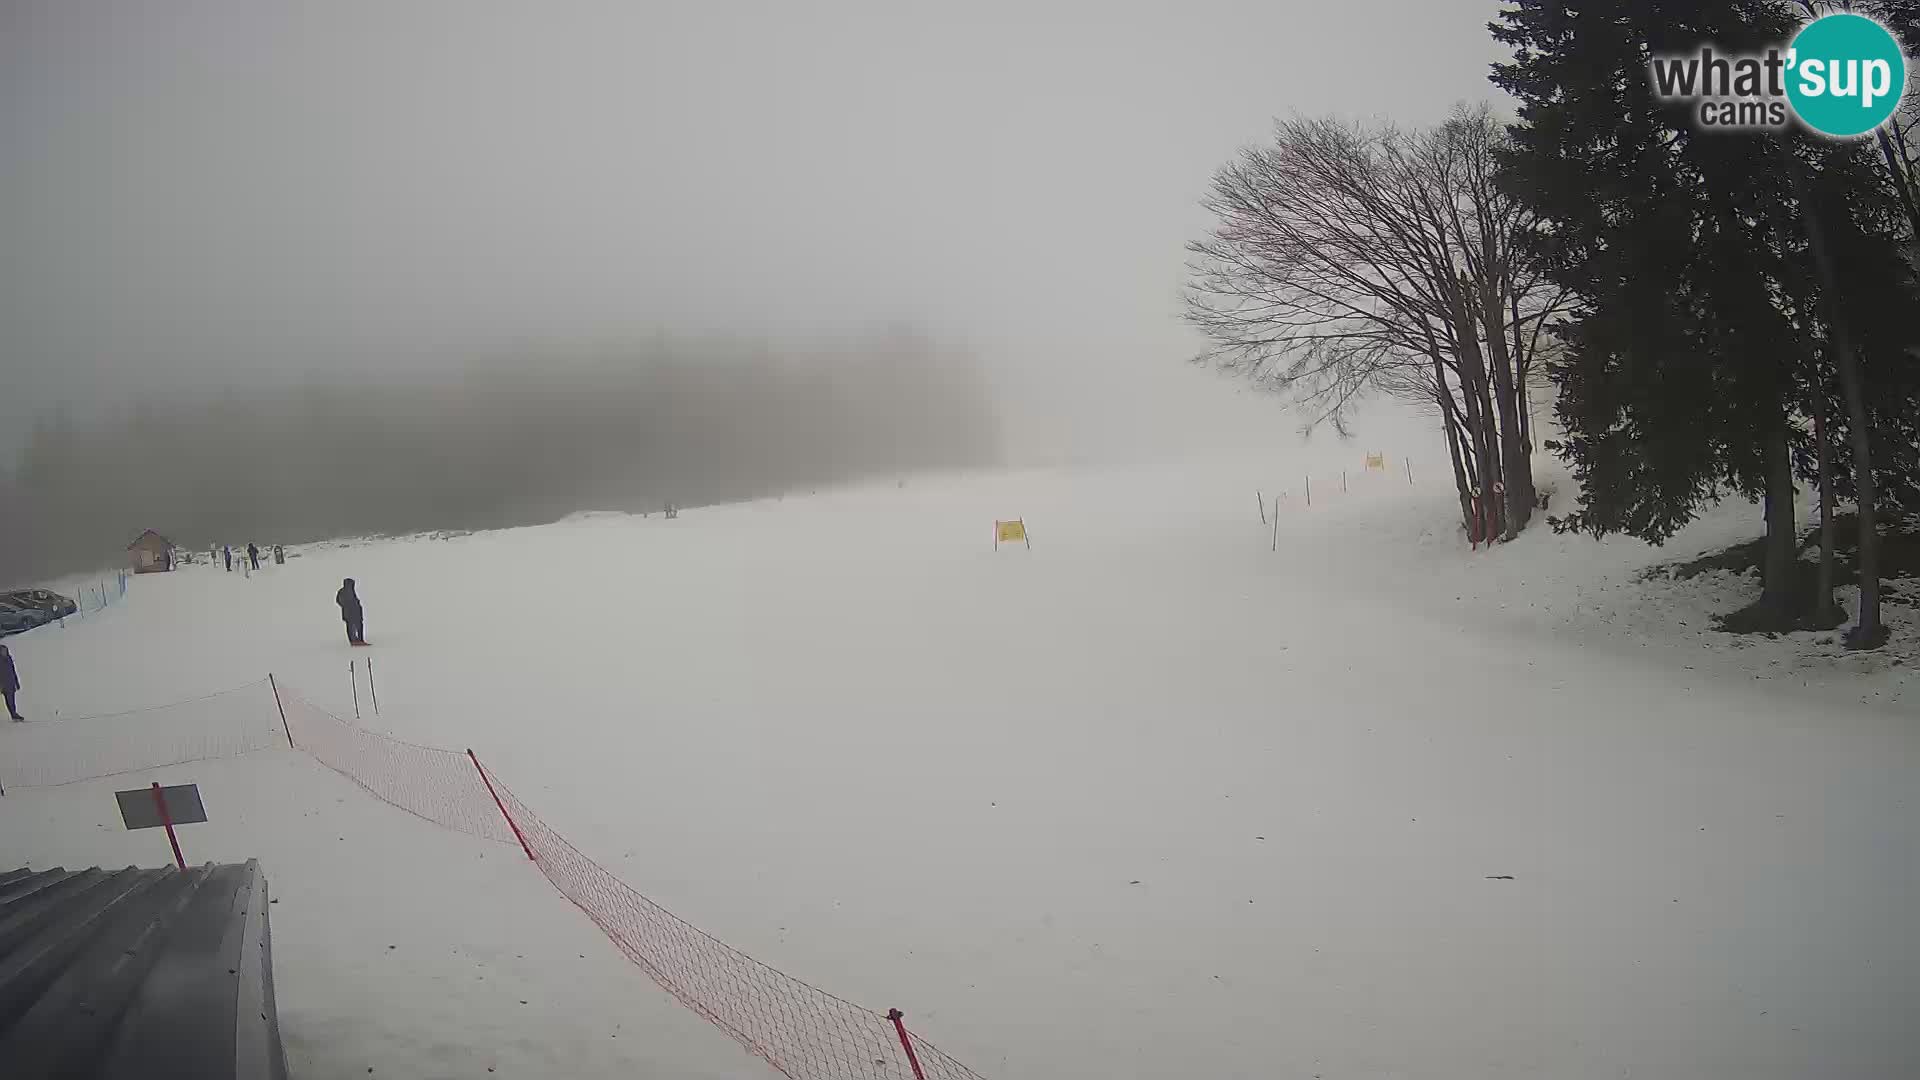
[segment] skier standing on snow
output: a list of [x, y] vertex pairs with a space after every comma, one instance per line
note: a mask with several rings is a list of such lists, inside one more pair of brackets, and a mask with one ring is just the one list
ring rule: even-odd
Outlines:
[[363, 611], [361, 603], [355, 591], [354, 579], [346, 578], [336, 596], [336, 602], [340, 607], [350, 645], [364, 645]]
[[12, 655], [4, 644], [0, 644], [0, 696], [4, 696], [8, 714], [13, 721], [20, 722], [25, 720], [17, 711], [15, 698], [20, 687], [20, 683]]
[[247, 546], [247, 554], [253, 571], [260, 570], [259, 551], [255, 543], [249, 542]]
[[223, 550], [225, 561], [225, 568], [228, 573], [233, 569], [232, 560], [232, 550], [230, 545], [225, 545]]

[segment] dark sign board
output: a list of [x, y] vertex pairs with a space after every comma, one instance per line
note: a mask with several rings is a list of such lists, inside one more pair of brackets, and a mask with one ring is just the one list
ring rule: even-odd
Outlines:
[[[168, 822], [163, 821], [154, 788], [146, 787], [114, 793], [126, 828], [130, 830], [161, 827]], [[196, 784], [162, 787], [158, 790], [165, 802], [168, 819], [174, 825], [206, 822], [208, 819]]]

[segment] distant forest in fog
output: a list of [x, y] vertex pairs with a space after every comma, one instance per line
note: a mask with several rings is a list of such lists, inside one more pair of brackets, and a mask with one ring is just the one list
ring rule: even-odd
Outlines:
[[652, 510], [736, 500], [871, 476], [990, 464], [998, 457], [998, 433], [988, 392], [972, 359], [910, 334], [889, 332], [835, 345], [786, 350], [742, 342], [662, 341], [641, 348], [497, 363], [464, 370], [140, 402], [112, 417], [77, 423], [62, 413], [37, 422], [14, 469], [0, 478], [0, 582], [17, 583], [121, 562], [126, 545], [146, 527], [191, 550], [218, 543], [294, 543], [339, 536], [500, 527], [550, 521], [579, 510]]

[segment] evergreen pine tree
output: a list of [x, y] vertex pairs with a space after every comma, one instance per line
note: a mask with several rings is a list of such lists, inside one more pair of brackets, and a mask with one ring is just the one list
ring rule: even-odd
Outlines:
[[1767, 536], [1761, 608], [1781, 624], [1796, 618], [1793, 444], [1805, 437], [1795, 420], [1796, 384], [1812, 347], [1806, 331], [1778, 301], [1800, 242], [1788, 231], [1795, 202], [1792, 173], [1782, 165], [1783, 143], [1801, 136], [1695, 132], [1688, 107], [1656, 98], [1646, 70], [1652, 55], [1696, 51], [1704, 42], [1727, 54], [1758, 52], [1789, 37], [1796, 22], [1787, 6], [1765, 0], [1627, 0], [1601, 5], [1551, 0], [1519, 0], [1491, 29], [1515, 50], [1514, 62], [1496, 66], [1494, 80], [1522, 102], [1505, 173], [1511, 192], [1541, 217], [1536, 249], [1579, 302], [1554, 373], [1561, 392], [1556, 408], [1568, 437], [1557, 446], [1582, 486], [1582, 503], [1556, 526], [1663, 541], [1708, 502], [1729, 491], [1765, 499]]

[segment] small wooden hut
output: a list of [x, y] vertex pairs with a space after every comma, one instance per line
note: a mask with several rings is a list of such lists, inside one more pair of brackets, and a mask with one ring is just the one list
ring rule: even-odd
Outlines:
[[131, 568], [137, 573], [160, 572], [173, 570], [172, 544], [168, 539], [149, 528], [128, 546]]

